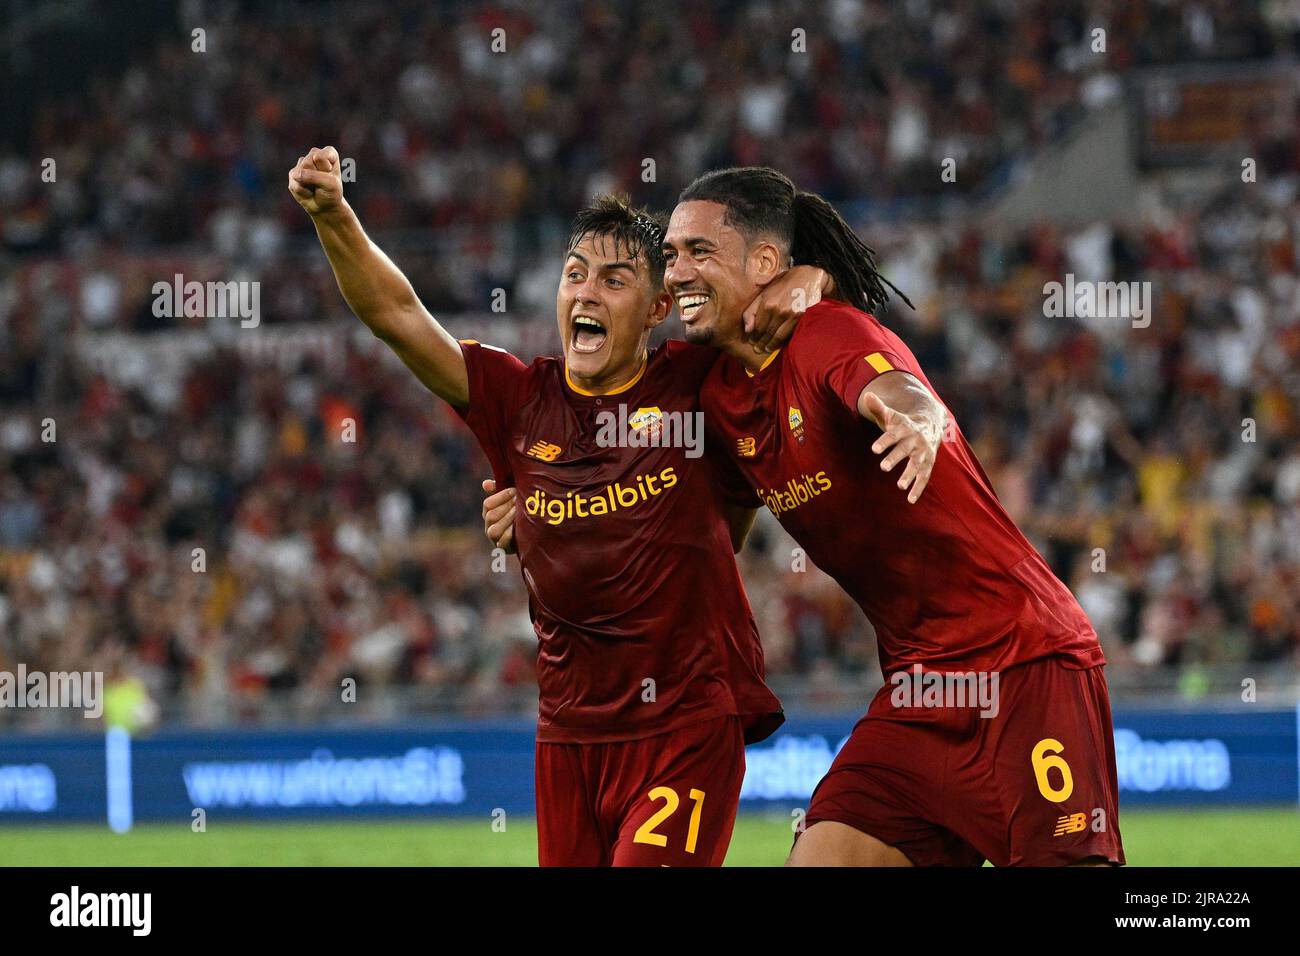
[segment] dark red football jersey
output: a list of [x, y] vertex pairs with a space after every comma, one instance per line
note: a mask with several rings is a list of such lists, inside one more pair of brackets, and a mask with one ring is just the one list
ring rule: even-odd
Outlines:
[[[469, 374], [469, 407], [459, 411], [484, 447], [499, 488], [514, 484], [520, 500], [514, 532], [538, 643], [537, 672], [540, 691], [539, 741], [593, 743], [638, 739], [720, 716], [745, 717], [748, 742], [765, 738], [781, 723], [780, 704], [764, 683], [763, 651], [733, 555], [723, 503], [760, 506], [743, 477], [726, 461], [683, 446], [699, 422], [699, 387], [718, 353], [675, 341], [651, 350], [641, 373], [619, 392], [596, 397], [570, 383], [561, 357], [542, 357], [527, 365], [505, 351], [473, 342], [461, 343]], [[649, 445], [634, 448], [626, 437], [634, 432]]]
[[790, 342], [753, 376], [736, 360], [724, 355], [705, 380], [701, 398], [709, 428], [725, 441], [734, 460], [769, 508], [817, 566], [833, 577], [860, 605], [876, 630], [881, 665], [885, 674], [916, 664], [935, 670], [997, 670], [1052, 655], [1061, 655], [1069, 666], [1084, 667], [1105, 663], [1097, 637], [1077, 601], [1009, 518], [955, 421], [950, 423], [929, 482], [917, 504], [910, 504], [897, 484], [905, 465], [881, 471], [882, 456], [870, 450], [881, 430], [857, 412], [857, 400], [865, 384], [892, 368], [911, 373], [937, 396], [907, 345], [875, 319], [843, 302], [827, 300], [806, 311]]

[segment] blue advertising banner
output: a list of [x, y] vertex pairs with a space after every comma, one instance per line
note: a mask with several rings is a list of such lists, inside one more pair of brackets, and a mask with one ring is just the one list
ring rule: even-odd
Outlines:
[[[533, 807], [533, 724], [524, 721], [431, 723], [359, 729], [325, 728], [304, 729], [170, 730], [131, 740], [119, 730], [106, 736], [13, 736], [0, 739], [0, 823], [102, 820], [120, 831], [139, 821], [188, 821], [199, 807], [212, 819], [294, 819], [357, 816], [487, 816], [495, 810], [529, 814]], [[1300, 797], [1299, 710], [1237, 711], [1118, 711], [1114, 723], [1121, 806], [1238, 804], [1294, 802]], [[859, 715], [793, 717], [773, 738], [748, 750], [741, 811], [803, 807]]]
[[103, 737], [84, 735], [54, 737], [33, 735], [0, 737], [0, 822], [35, 822], [52, 819], [73, 820], [104, 820], [107, 802], [104, 766], [105, 741]]
[[[1300, 800], [1300, 755], [1296, 746], [1300, 710], [1254, 712], [1117, 711], [1114, 716], [1117, 773], [1122, 806], [1234, 804], [1293, 802]], [[747, 771], [741, 797], [742, 807], [772, 803], [794, 805], [807, 799], [858, 718], [790, 719], [771, 741], [747, 750]]]

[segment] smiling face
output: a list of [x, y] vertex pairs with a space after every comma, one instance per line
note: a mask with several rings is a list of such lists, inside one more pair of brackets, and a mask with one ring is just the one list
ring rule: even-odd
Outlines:
[[665, 285], [679, 308], [687, 341], [724, 348], [743, 341], [742, 312], [761, 290], [783, 270], [783, 255], [774, 242], [760, 238], [751, 242], [739, 231], [725, 221], [726, 206], [710, 201], [688, 201], [679, 204], [673, 212], [663, 244], [666, 262]]
[[650, 333], [671, 311], [671, 301], [653, 276], [644, 254], [631, 255], [627, 247], [610, 236], [586, 235], [567, 254], [557, 294], [557, 317], [568, 373], [573, 382], [586, 390], [598, 392], [617, 387], [632, 379], [641, 368]]

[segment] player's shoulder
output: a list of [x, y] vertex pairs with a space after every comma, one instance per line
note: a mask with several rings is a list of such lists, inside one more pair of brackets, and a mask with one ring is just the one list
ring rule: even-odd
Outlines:
[[554, 355], [541, 355], [534, 358], [527, 367], [531, 370], [542, 373], [562, 374], [564, 369], [564, 361], [562, 356]]
[[720, 354], [719, 350], [711, 347], [694, 344], [680, 339], [668, 339], [654, 350], [664, 360], [687, 364], [696, 363], [710, 367]]
[[549, 355], [538, 356], [526, 363], [507, 349], [473, 339], [460, 339], [459, 342], [468, 361], [479, 369], [488, 381], [504, 383], [508, 382], [528, 388], [542, 387], [547, 381], [559, 382], [563, 375], [563, 360], [561, 356]]
[[792, 344], [802, 338], [812, 340], [855, 332], [863, 332], [871, 334], [881, 334], [886, 331], [884, 326], [872, 315], [844, 301], [833, 299], [823, 299], [803, 313], [791, 340]]
[[892, 350], [897, 338], [872, 315], [842, 301], [824, 299], [803, 313], [786, 348], [786, 361], [793, 363], [812, 363], [818, 367], [830, 356], [846, 350], [855, 351], [867, 345], [880, 349]]
[[702, 382], [719, 359], [720, 351], [714, 348], [692, 344], [682, 340], [668, 339], [652, 351], [650, 362], [667, 373], [689, 379], [697, 384]]
[[563, 356], [555, 355], [543, 355], [535, 357], [524, 369], [524, 388], [529, 394], [551, 396], [559, 394], [566, 395], [570, 393], [566, 381], [566, 368]]

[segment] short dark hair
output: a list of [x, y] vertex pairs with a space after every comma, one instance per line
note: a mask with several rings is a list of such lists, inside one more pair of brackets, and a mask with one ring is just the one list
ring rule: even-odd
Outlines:
[[570, 253], [587, 237], [611, 238], [634, 259], [643, 255], [652, 281], [656, 287], [661, 287], [664, 279], [665, 261], [662, 245], [666, 229], [666, 217], [643, 208], [633, 207], [627, 195], [603, 194], [579, 211], [573, 221], [566, 252]]
[[679, 196], [679, 202], [696, 201], [713, 201], [725, 206], [724, 222], [737, 230], [751, 243], [761, 237], [774, 238], [789, 254], [793, 240], [793, 205], [797, 190], [792, 180], [776, 170], [765, 167], [735, 167], [707, 172], [695, 179]]
[[725, 207], [724, 222], [736, 229], [750, 243], [764, 235], [777, 241], [795, 264], [817, 265], [831, 274], [839, 297], [865, 312], [877, 311], [888, 302], [887, 285], [911, 306], [909, 299], [877, 272], [874, 253], [829, 203], [818, 195], [798, 190], [793, 181], [779, 171], [765, 167], [735, 167], [708, 172], [695, 180], [680, 194], [679, 202], [698, 201], [718, 202]]

